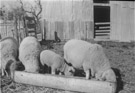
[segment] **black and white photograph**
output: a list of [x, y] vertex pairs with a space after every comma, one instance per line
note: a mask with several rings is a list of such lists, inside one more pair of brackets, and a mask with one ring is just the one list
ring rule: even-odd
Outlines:
[[0, 0], [0, 93], [135, 93], [135, 0]]

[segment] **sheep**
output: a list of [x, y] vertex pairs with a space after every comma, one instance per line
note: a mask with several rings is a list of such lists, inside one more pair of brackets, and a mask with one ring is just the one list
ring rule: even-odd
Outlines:
[[19, 45], [17, 41], [12, 37], [5, 37], [7, 38], [2, 38], [4, 39], [0, 40], [0, 53], [1, 51], [0, 56], [0, 60], [1, 58], [0, 63], [0, 68], [2, 71], [2, 75], [3, 77], [6, 73], [7, 78], [8, 77], [12, 75], [13, 78], [13, 73], [16, 67], [17, 66], [15, 66], [17, 62], [18, 52]]
[[29, 36], [27, 37], [25, 37], [22, 41], [19, 48], [19, 58], [22, 63], [24, 66], [26, 72], [38, 73], [40, 69], [39, 65], [40, 65], [39, 59], [40, 53], [42, 49], [40, 44], [35, 37]]
[[[67, 62], [68, 63], [72, 64], [72, 65], [75, 69], [84, 70], [84, 71], [86, 75], [86, 79], [87, 79], [94, 77], [98, 80], [104, 80], [114, 82], [116, 82], [116, 78], [115, 74], [111, 68], [109, 61], [106, 56], [101, 45], [97, 44], [92, 44], [82, 40], [72, 39], [68, 41], [67, 41], [64, 46], [64, 58]], [[90, 72], [91, 70], [91, 73]], [[90, 76], [91, 74], [91, 77]]]
[[61, 75], [63, 73], [67, 75], [65, 76], [71, 76], [71, 74], [67, 73], [66, 74], [66, 70], [68, 72], [67, 70], [73, 69], [72, 68], [71, 66], [71, 68], [64, 62], [64, 58], [62, 57], [58, 54], [57, 54], [54, 52], [50, 50], [43, 50], [40, 54], [40, 60], [42, 65], [48, 65], [46, 66], [51, 67], [51, 74], [56, 74], [56, 70], [57, 71], [61, 72], [59, 74]]

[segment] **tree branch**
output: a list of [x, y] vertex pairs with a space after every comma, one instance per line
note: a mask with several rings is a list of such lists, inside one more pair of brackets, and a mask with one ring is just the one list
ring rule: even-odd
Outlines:
[[22, 0], [17, 0], [20, 2], [22, 10], [24, 11], [24, 6]]
[[37, 5], [38, 5], [40, 10], [39, 11], [37, 14], [38, 17], [40, 13], [41, 15], [42, 9], [41, 0], [38, 0]]
[[[23, 0], [17, 0], [20, 2], [22, 10], [25, 12], [30, 13], [34, 14], [33, 15], [39, 19], [41, 18], [38, 16], [41, 14], [42, 10], [41, 0], [35, 0], [35, 2], [37, 5], [39, 9], [39, 10], [36, 14], [36, 7], [35, 10], [33, 6], [31, 6], [31, 11], [29, 11], [25, 9], [24, 10], [24, 5], [22, 1]], [[39, 17], [39, 18], [38, 18], [38, 17]]]

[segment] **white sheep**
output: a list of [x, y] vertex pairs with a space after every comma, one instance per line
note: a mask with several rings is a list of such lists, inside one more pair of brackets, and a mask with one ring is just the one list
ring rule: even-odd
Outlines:
[[54, 52], [50, 50], [43, 50], [40, 55], [40, 60], [42, 65], [48, 65], [46, 66], [51, 67], [51, 74], [56, 74], [56, 71], [59, 71], [61, 75], [61, 73], [63, 73], [67, 75], [67, 76], [71, 76], [69, 74], [65, 72], [65, 71], [69, 72], [67, 70], [73, 69], [71, 66], [71, 68], [64, 62], [64, 58], [62, 57], [58, 54], [57, 54]]
[[[109, 61], [105, 55], [105, 54], [101, 45], [97, 44], [92, 44], [85, 41], [74, 39], [72, 39], [65, 43], [64, 48], [64, 57], [67, 62], [72, 64], [72, 66], [76, 69], [84, 70], [84, 71], [86, 75], [86, 79], [89, 79], [90, 77], [90, 73], [92, 78], [93, 77], [94, 77], [99, 80], [104, 80], [109, 81], [116, 82], [116, 78], [115, 74], [111, 68]], [[90, 72], [91, 70], [91, 74]]]
[[0, 41], [0, 68], [2, 71], [2, 77], [4, 75], [4, 71], [7, 77], [9, 76], [10, 73], [10, 75], [13, 74], [14, 69], [15, 71], [15, 66], [17, 61], [16, 58], [17, 60], [18, 48], [19, 46], [17, 41], [15, 41], [17, 40], [11, 37], [7, 37], [3, 39]]
[[29, 36], [25, 38], [24, 38], [21, 43], [19, 49], [19, 58], [23, 65], [24, 65], [25, 69], [25, 71], [29, 72], [33, 72], [38, 73], [40, 68], [39, 65], [39, 59], [40, 53], [42, 49], [40, 44], [35, 37]]

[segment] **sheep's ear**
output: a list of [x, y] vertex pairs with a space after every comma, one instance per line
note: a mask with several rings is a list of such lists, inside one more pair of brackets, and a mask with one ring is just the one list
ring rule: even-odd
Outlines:
[[70, 67], [69, 70], [69, 72], [74, 73], [75, 71], [76, 70], [72, 67]]
[[96, 50], [99, 50], [101, 47], [102, 46], [98, 44], [94, 44], [93, 48], [94, 46]]

